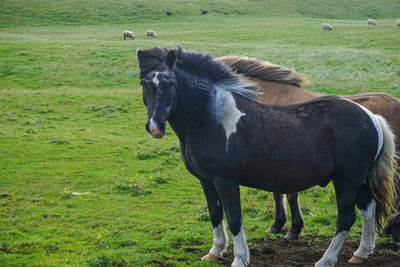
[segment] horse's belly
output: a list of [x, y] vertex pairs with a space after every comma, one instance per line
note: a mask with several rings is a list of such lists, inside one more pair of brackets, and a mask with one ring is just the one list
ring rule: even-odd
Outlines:
[[264, 190], [272, 192], [283, 193], [292, 193], [302, 191], [308, 188], [318, 185], [322, 186], [326, 186], [331, 180], [332, 176], [329, 172], [313, 171], [298, 171], [298, 172], [291, 170], [288, 168], [285, 172], [284, 168], [283, 170], [267, 172], [249, 172], [240, 177], [240, 181], [241, 185]]

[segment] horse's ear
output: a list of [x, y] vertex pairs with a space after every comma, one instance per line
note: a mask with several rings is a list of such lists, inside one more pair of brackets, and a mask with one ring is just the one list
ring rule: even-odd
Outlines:
[[137, 59], [140, 60], [140, 58], [143, 52], [142, 50], [137, 49], [136, 52]]
[[169, 68], [172, 69], [175, 67], [176, 61], [176, 55], [174, 51], [172, 50], [170, 50], [167, 55], [166, 58], [166, 63]]

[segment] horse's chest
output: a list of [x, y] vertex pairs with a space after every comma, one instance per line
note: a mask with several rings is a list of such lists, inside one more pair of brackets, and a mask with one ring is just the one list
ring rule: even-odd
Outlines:
[[[228, 170], [226, 162], [229, 160], [223, 156], [222, 149], [225, 149], [225, 146], [213, 145], [208, 145], [205, 140], [202, 144], [198, 142], [194, 144], [184, 144], [181, 146], [182, 152], [182, 158], [184, 163], [186, 167], [192, 174], [201, 179], [206, 180], [210, 180], [217, 176], [221, 175], [221, 170], [224, 172]], [[209, 139], [208, 143], [213, 143]]]
[[189, 152], [190, 150], [186, 149], [182, 149], [182, 159], [185, 165], [189, 172], [190, 172], [195, 176], [200, 179], [205, 180], [210, 180], [209, 176], [206, 171], [205, 165], [204, 163], [205, 161], [200, 159], [200, 158]]

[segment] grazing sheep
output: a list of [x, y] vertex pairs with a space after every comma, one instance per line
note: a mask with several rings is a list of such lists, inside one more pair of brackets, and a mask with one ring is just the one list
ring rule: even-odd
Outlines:
[[367, 21], [367, 25], [370, 25], [377, 26], [377, 22], [376, 21], [372, 19], [368, 19]]
[[129, 39], [134, 40], [134, 34], [132, 32], [128, 31], [124, 31], [123, 34], [124, 40], [126, 40], [126, 38], [131, 38]]
[[400, 19], [398, 19], [396, 23], [396, 25], [400, 27]]
[[147, 30], [145, 33], [145, 36], [148, 37], [156, 38], [156, 33], [155, 32], [151, 30]]
[[321, 28], [323, 30], [332, 30], [332, 26], [330, 24], [322, 23]]

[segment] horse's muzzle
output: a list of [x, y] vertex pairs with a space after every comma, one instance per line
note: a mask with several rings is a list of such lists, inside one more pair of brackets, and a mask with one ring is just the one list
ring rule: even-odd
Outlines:
[[164, 136], [165, 130], [165, 124], [163, 123], [159, 123], [155, 122], [152, 118], [146, 123], [146, 131], [154, 138], [161, 138]]

